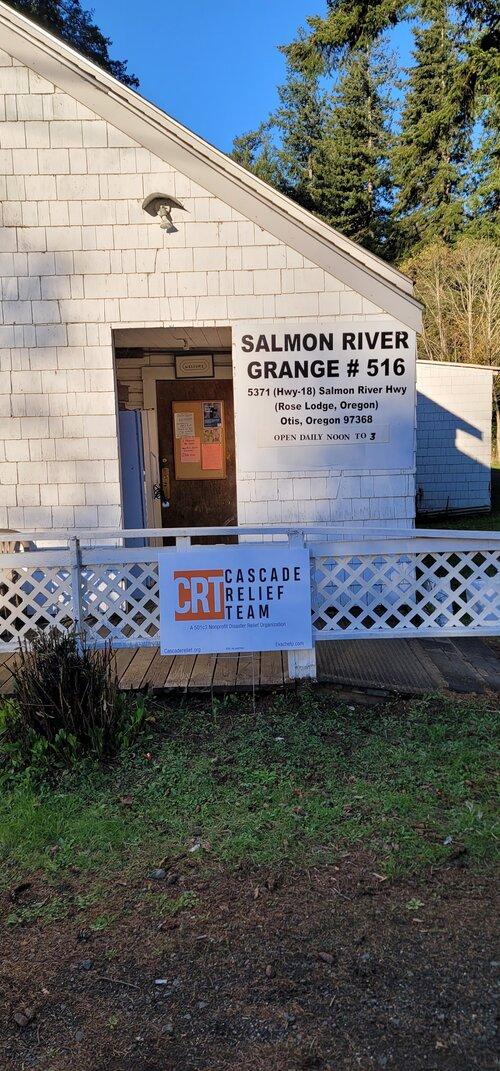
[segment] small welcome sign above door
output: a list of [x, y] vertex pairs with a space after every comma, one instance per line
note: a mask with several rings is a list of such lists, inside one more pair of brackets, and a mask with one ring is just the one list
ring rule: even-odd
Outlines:
[[175, 356], [175, 375], [177, 379], [213, 378], [214, 374], [214, 361], [212, 353], [207, 355], [183, 355]]
[[261, 544], [253, 545], [206, 547], [187, 551], [166, 550], [159, 553], [160, 614], [160, 637], [162, 654], [194, 654], [307, 649], [312, 647], [311, 605], [309, 551], [305, 548]]

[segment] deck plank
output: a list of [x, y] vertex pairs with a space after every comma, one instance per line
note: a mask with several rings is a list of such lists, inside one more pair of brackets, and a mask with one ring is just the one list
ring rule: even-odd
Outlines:
[[261, 687], [279, 686], [283, 684], [282, 660], [280, 651], [267, 651], [261, 653], [260, 660], [260, 683]]
[[212, 683], [216, 662], [216, 655], [197, 655], [188, 684], [188, 691], [208, 691], [212, 688]]
[[151, 664], [144, 676], [143, 681], [143, 686], [154, 692], [162, 689], [169, 674], [174, 659], [174, 655], [161, 655], [158, 648]]
[[497, 654], [493, 653], [490, 647], [477, 637], [462, 637], [453, 639], [452, 643], [459, 653], [460, 658], [470, 664], [474, 670], [482, 679], [488, 688], [498, 693], [500, 692], [500, 660]]
[[238, 668], [238, 662], [239, 656], [236, 654], [218, 655], [213, 678], [212, 686], [214, 690], [222, 690], [234, 688], [236, 683]]
[[447, 687], [446, 681], [418, 638], [406, 641], [407, 647], [411, 643], [411, 655], [420, 662], [428, 675], [429, 687], [436, 690], [441, 690]]
[[195, 661], [196, 656], [192, 655], [177, 655], [174, 658], [167, 678], [163, 687], [167, 690], [177, 691], [187, 691], [188, 685]]
[[13, 682], [12, 670], [16, 663], [16, 654], [11, 652], [2, 656], [2, 660], [0, 664], [0, 694], [7, 695], [13, 694], [12, 693], [14, 681]]
[[114, 662], [119, 684], [121, 688], [121, 680], [125, 672], [133, 658], [136, 652], [136, 648], [122, 648], [114, 651]]
[[122, 676], [120, 683], [120, 688], [124, 690], [137, 690], [141, 689], [143, 680], [148, 669], [156, 654], [156, 648], [143, 647], [136, 650], [132, 659]]
[[482, 693], [485, 689], [484, 679], [475, 670], [471, 663], [466, 660], [450, 638], [444, 637], [437, 638], [419, 638], [419, 644], [424, 650], [450, 689], [460, 693]]
[[260, 662], [259, 653], [240, 653], [237, 674], [235, 685], [237, 690], [242, 689], [247, 690], [259, 687]]

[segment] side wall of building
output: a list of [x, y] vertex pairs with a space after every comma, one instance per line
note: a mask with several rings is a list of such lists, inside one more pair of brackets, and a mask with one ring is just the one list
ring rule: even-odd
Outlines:
[[455, 364], [419, 361], [417, 365], [417, 497], [419, 512], [489, 508], [491, 501], [491, 469], [492, 373], [488, 369]]
[[[16, 529], [85, 526], [118, 526], [122, 521], [113, 336], [114, 328], [229, 325], [242, 321], [319, 321], [380, 318], [380, 309], [246, 219], [25, 66], [0, 51], [0, 282], [2, 299], [0, 329], [0, 526]], [[238, 489], [239, 522], [357, 522], [409, 526], [414, 516], [414, 470], [363, 473], [331, 469], [299, 475], [287, 484], [289, 498], [268, 504], [279, 484], [275, 474], [242, 474]], [[168, 235], [141, 208], [144, 197], [157, 191], [170, 193], [183, 203], [185, 211], [176, 215], [176, 232]]]

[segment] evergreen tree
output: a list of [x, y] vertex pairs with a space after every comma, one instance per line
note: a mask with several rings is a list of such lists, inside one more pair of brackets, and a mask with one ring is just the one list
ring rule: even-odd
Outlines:
[[[498, 16], [498, 0], [456, 0], [450, 7], [454, 15], [453, 71], [447, 70], [446, 77], [449, 88], [449, 101], [456, 115], [461, 114], [462, 136], [466, 141], [471, 123], [479, 123], [481, 140], [484, 131], [484, 153], [481, 146], [472, 161], [478, 170], [472, 187], [477, 193], [472, 203], [476, 212], [479, 203], [484, 217], [497, 206], [498, 174], [498, 112], [500, 97], [500, 20]], [[299, 34], [297, 40], [283, 49], [290, 63], [300, 70], [327, 71], [361, 48], [371, 47], [387, 29], [404, 21], [412, 21], [418, 36], [420, 20], [426, 21], [435, 6], [427, 0], [327, 0], [328, 11], [323, 17], [315, 16], [308, 19], [309, 35]], [[454, 79], [453, 92], [449, 80], [450, 73]]]
[[475, 140], [476, 144], [471, 159], [470, 195], [467, 204], [468, 221], [467, 226], [468, 233], [476, 236], [496, 238], [500, 237], [500, 24], [496, 0], [466, 0], [461, 7], [464, 58], [459, 74], [465, 108], [471, 120], [476, 120]]
[[236, 162], [250, 171], [254, 171], [255, 167], [262, 144], [261, 127], [257, 130], [248, 132], [235, 138], [234, 137], [231, 155]]
[[[395, 0], [327, 0], [327, 14], [308, 18], [308, 30], [283, 49], [288, 61], [288, 74], [275, 120], [276, 150], [268, 143], [270, 154], [279, 167], [267, 170], [271, 180], [300, 202], [347, 233], [364, 236], [361, 240], [389, 254], [387, 211], [390, 200], [382, 137], [367, 141], [371, 153], [359, 155], [353, 146], [360, 143], [363, 109], [354, 74], [359, 56], [371, 52], [385, 31], [401, 22], [411, 21], [415, 39], [415, 65], [409, 73], [403, 107], [401, 138], [391, 161], [399, 188], [396, 211], [392, 216], [392, 234], [400, 256], [430, 240], [454, 241], [464, 231], [492, 236], [500, 209], [500, 188], [498, 131], [500, 92], [500, 25], [497, 0]], [[318, 82], [353, 61], [346, 91], [353, 111], [349, 133], [342, 129], [341, 101], [335, 93], [332, 116], [323, 100], [318, 123], [314, 108]], [[371, 194], [379, 212], [377, 236], [372, 226], [358, 226], [364, 191], [364, 209]], [[375, 189], [372, 180], [359, 182], [359, 167], [368, 169], [368, 156], [376, 170]], [[375, 129], [379, 117], [375, 106]]]
[[33, 20], [64, 41], [126, 85], [135, 88], [140, 84], [134, 75], [127, 73], [127, 62], [111, 59], [108, 51], [111, 41], [104, 36], [92, 19], [92, 12], [83, 9], [79, 0], [6, 0], [12, 7]]
[[341, 232], [374, 252], [387, 254], [389, 246], [389, 225], [391, 202], [391, 181], [388, 159], [390, 147], [390, 103], [384, 88], [389, 76], [390, 66], [381, 54], [365, 49], [351, 55], [343, 75], [334, 91], [332, 108], [325, 125], [325, 135], [318, 160], [321, 188], [319, 200], [323, 217]]
[[278, 89], [280, 103], [276, 112], [256, 130], [234, 139], [231, 156], [238, 162], [285, 193], [304, 207], [319, 212], [316, 159], [324, 136], [325, 95], [320, 93], [317, 76], [307, 73], [300, 73], [289, 67], [285, 84]]
[[[323, 70], [344, 59], [349, 52], [372, 46], [385, 31], [402, 22], [423, 19], [428, 13], [428, 0], [327, 0], [328, 12], [323, 16], [313, 16], [307, 19], [310, 30], [309, 35], [299, 31], [297, 40], [282, 49], [291, 64], [298, 69], [318, 69], [318, 63]], [[456, 0], [453, 6], [468, 43], [467, 67], [462, 72], [462, 93], [472, 104], [477, 84], [486, 82], [491, 77], [491, 63], [495, 62], [498, 76], [498, 54], [500, 46], [500, 24], [497, 0]]]
[[468, 219], [466, 227], [467, 233], [474, 236], [500, 240], [500, 103], [492, 100], [483, 117], [480, 140], [472, 156], [472, 169], [471, 192], [467, 203]]
[[282, 48], [289, 62], [297, 69], [314, 70], [318, 73], [318, 64], [324, 70], [343, 59], [351, 52], [369, 49], [386, 30], [406, 17], [413, 5], [407, 0], [327, 0], [328, 10], [324, 17], [316, 16], [310, 17], [307, 21], [311, 32], [307, 36], [300, 32], [297, 40]]
[[464, 55], [460, 76], [461, 90], [465, 107], [471, 115], [478, 114], [486, 106], [496, 101], [497, 109], [500, 104], [500, 21], [497, 0], [458, 0], [456, 5], [457, 15], [461, 25]]
[[450, 18], [447, 0], [428, 0], [426, 7], [427, 21], [415, 30], [414, 66], [410, 68], [406, 95], [402, 115], [400, 135], [393, 156], [393, 168], [398, 191], [395, 208], [401, 252], [440, 238], [448, 242], [453, 241], [464, 227], [464, 197], [466, 181], [466, 156], [470, 146], [470, 125], [464, 111], [458, 76], [460, 58], [457, 43], [457, 26]]
[[234, 139], [231, 155], [235, 161], [265, 181], [279, 189], [282, 189], [282, 177], [280, 173], [275, 149], [272, 140], [271, 133], [273, 125], [273, 120], [264, 123], [255, 131], [249, 132]]
[[274, 124], [279, 133], [280, 147], [276, 155], [281, 176], [281, 184], [286, 193], [303, 206], [311, 210], [321, 211], [320, 194], [321, 178], [318, 167], [318, 158], [324, 136], [326, 102], [324, 94], [320, 92], [317, 75], [313, 72], [298, 72], [289, 67], [285, 84], [278, 89], [280, 104], [273, 118]]

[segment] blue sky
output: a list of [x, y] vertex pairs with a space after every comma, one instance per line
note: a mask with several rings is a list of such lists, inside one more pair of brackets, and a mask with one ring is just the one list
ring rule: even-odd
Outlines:
[[[255, 128], [277, 104], [277, 86], [284, 80], [285, 62], [277, 46], [293, 39], [299, 26], [305, 26], [308, 14], [323, 14], [326, 9], [326, 0], [188, 0], [175, 4], [168, 0], [143, 0], [139, 3], [128, 0], [90, 0], [96, 22], [113, 43], [111, 54], [115, 58], [128, 60], [130, 70], [140, 78], [140, 93], [223, 151], [230, 151], [234, 136]], [[406, 63], [408, 35], [406, 28], [397, 28], [398, 42]]]

